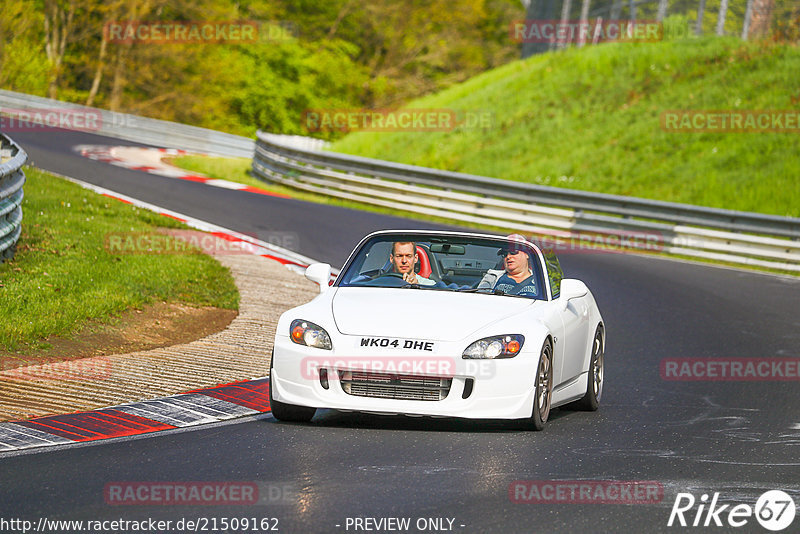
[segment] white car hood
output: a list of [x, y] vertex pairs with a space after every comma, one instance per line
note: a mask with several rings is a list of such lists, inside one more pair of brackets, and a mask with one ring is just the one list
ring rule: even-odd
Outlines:
[[442, 291], [393, 288], [338, 288], [331, 304], [335, 322], [341, 334], [449, 341], [457, 341], [485, 326], [518, 313], [538, 302], [532, 299], [482, 294], [459, 293]]

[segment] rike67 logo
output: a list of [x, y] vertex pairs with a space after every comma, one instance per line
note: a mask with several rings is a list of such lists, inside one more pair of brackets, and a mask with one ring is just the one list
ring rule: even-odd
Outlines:
[[779, 490], [770, 490], [761, 495], [756, 502], [754, 507], [748, 504], [736, 504], [732, 508], [730, 504], [718, 505], [719, 493], [715, 492], [709, 503], [709, 494], [703, 494], [698, 501], [691, 493], [678, 493], [674, 502], [667, 525], [668, 527], [677, 526], [706, 527], [710, 526], [736, 528], [741, 527], [749, 523], [753, 516], [763, 528], [772, 531], [782, 531], [792, 524], [796, 514], [796, 509], [794, 501], [787, 493]]

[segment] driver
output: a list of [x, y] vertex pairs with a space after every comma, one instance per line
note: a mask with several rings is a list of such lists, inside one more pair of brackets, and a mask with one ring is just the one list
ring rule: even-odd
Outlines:
[[404, 281], [406, 281], [411, 284], [418, 284], [424, 286], [430, 286], [437, 285], [435, 281], [417, 274], [414, 269], [418, 259], [418, 255], [416, 251], [416, 244], [413, 242], [393, 242], [392, 249], [389, 259], [393, 272], [401, 274]]

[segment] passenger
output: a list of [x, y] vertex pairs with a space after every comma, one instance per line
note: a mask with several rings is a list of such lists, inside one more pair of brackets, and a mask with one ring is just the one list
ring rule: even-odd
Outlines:
[[[523, 245], [510, 242], [497, 253], [503, 257], [503, 270], [489, 269], [479, 284], [477, 289], [491, 289], [512, 295], [535, 296], [539, 294], [535, 282], [535, 277], [530, 265], [530, 258]], [[518, 241], [525, 238], [516, 234], [509, 236], [509, 240]]]
[[415, 271], [415, 266], [418, 261], [418, 256], [416, 250], [416, 244], [412, 242], [394, 242], [392, 246], [392, 251], [389, 257], [393, 272], [402, 274], [403, 280], [411, 284], [417, 284], [423, 286], [432, 286], [437, 285], [435, 281], [419, 275]]

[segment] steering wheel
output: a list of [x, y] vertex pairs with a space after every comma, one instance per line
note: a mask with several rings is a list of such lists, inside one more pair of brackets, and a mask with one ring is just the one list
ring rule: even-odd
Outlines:
[[392, 271], [379, 273], [376, 277], [361, 285], [368, 286], [395, 287], [400, 287], [409, 283], [403, 280], [403, 274]]

